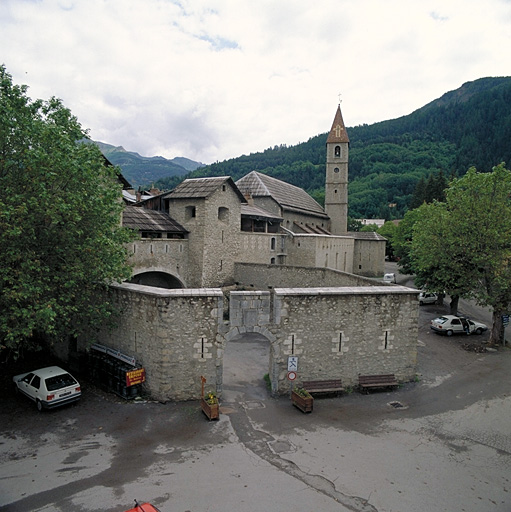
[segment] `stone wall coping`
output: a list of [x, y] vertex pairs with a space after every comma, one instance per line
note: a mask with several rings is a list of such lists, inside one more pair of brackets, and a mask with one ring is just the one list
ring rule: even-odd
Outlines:
[[363, 286], [359, 287], [341, 287], [295, 288], [275, 288], [275, 295], [296, 295], [377, 295], [413, 294], [419, 295], [420, 290], [403, 286]]
[[159, 297], [181, 297], [185, 296], [188, 297], [192, 296], [213, 297], [223, 297], [222, 290], [217, 288], [198, 288], [194, 289], [190, 288], [180, 289], [172, 289], [160, 288], [129, 283], [116, 283], [111, 285], [112, 287], [127, 290], [136, 291], [136, 292]]
[[349, 235], [331, 235], [312, 233], [293, 233], [293, 237], [313, 238], [330, 240], [334, 238], [345, 239], [354, 239], [354, 237]]
[[264, 295], [266, 296], [270, 295], [270, 291], [259, 291], [256, 290], [252, 291], [231, 291], [230, 294], [232, 295], [251, 296], [256, 295], [260, 296]]

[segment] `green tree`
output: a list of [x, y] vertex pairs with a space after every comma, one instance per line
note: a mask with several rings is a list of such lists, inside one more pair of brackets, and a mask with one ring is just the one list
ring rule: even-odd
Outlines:
[[387, 239], [386, 248], [386, 257], [388, 257], [390, 261], [394, 261], [395, 257], [393, 244], [394, 238], [397, 230], [397, 226], [393, 221], [388, 221], [383, 224], [383, 226], [376, 231], [382, 236]]
[[410, 258], [415, 277], [415, 285], [420, 288], [424, 288], [431, 292], [442, 294], [446, 293], [451, 297], [450, 308], [450, 313], [454, 315], [458, 314], [458, 305], [460, 297], [470, 297], [472, 288], [472, 280], [467, 274], [467, 267], [464, 263], [465, 254], [458, 242], [457, 227], [452, 224], [446, 203], [435, 202], [430, 204], [425, 203], [416, 210], [417, 220], [412, 229], [412, 240], [410, 248]]
[[419, 220], [420, 214], [420, 209], [416, 209], [412, 210], [409, 210], [399, 224], [395, 232], [393, 239], [393, 247], [395, 255], [398, 259], [398, 265], [402, 274], [415, 274], [415, 270], [413, 266], [413, 262], [410, 255], [411, 251], [414, 225]]
[[57, 99], [32, 101], [27, 95], [27, 87], [14, 85], [4, 66], [0, 66], [0, 311], [0, 346], [17, 357], [26, 348], [38, 348], [42, 339], [58, 342], [79, 334], [86, 327], [102, 324], [115, 311], [104, 294], [110, 283], [129, 278], [131, 270], [128, 265], [124, 243], [132, 239], [132, 233], [121, 227], [120, 218], [122, 210], [121, 191], [116, 169], [108, 166], [96, 145], [83, 142], [87, 135], [71, 112]]
[[350, 232], [359, 232], [361, 229], [363, 225], [361, 221], [352, 217], [348, 216], [347, 223], [347, 230]]
[[473, 167], [461, 178], [452, 181], [446, 192], [446, 203], [437, 203], [417, 209], [419, 217], [414, 225], [411, 249], [411, 266], [423, 280], [427, 279], [435, 290], [443, 284], [449, 292], [459, 296], [472, 297], [481, 305], [489, 307], [493, 310], [493, 318], [490, 343], [502, 342], [504, 337], [502, 315], [508, 312], [511, 301], [511, 173], [502, 163], [489, 173], [479, 173]]

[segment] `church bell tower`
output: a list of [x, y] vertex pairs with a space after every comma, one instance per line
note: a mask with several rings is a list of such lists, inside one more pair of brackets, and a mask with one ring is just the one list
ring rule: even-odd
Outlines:
[[338, 105], [334, 120], [326, 142], [326, 147], [327, 151], [326, 162], [325, 203], [325, 208], [327, 215], [331, 218], [330, 232], [334, 235], [345, 235], [347, 231], [348, 191], [348, 158], [349, 140], [343, 120], [341, 112], [340, 105]]

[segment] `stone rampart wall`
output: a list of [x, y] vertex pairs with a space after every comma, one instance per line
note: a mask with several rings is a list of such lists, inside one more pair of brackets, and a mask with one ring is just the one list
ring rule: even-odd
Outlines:
[[339, 287], [352, 286], [373, 286], [377, 284], [373, 280], [352, 274], [328, 268], [320, 268], [284, 265], [263, 265], [243, 263], [236, 263], [235, 268], [235, 282], [240, 285], [260, 290], [266, 290], [280, 287], [293, 288], [316, 287], [334, 286]]
[[[418, 325], [418, 291], [399, 286], [350, 286], [331, 288], [277, 288], [271, 291], [230, 292], [229, 320], [224, 320], [224, 297], [220, 289], [189, 289], [169, 290], [131, 284], [113, 286], [114, 299], [122, 311], [118, 329], [111, 332], [103, 331], [98, 342], [133, 357], [146, 369], [146, 388], [154, 398], [162, 401], [197, 399], [200, 395], [200, 376], [206, 377], [208, 390], [222, 391], [223, 355], [226, 342], [239, 334], [257, 332], [267, 337], [271, 344], [270, 371], [273, 393], [286, 394], [291, 386], [287, 378], [287, 362], [290, 355], [298, 356], [298, 380], [341, 378], [346, 386], [356, 386], [359, 374], [394, 373], [401, 381], [413, 380], [416, 365]], [[81, 340], [79, 349], [86, 350], [88, 340]]]
[[341, 378], [345, 386], [357, 386], [358, 375], [394, 373], [399, 380], [408, 381], [414, 378], [416, 369], [418, 324], [417, 291], [403, 287], [383, 287], [303, 289], [276, 289], [274, 303], [275, 322], [279, 327], [276, 337], [281, 350], [276, 355], [273, 363], [279, 367], [274, 373], [278, 374], [279, 393], [289, 392], [290, 384], [286, 379], [288, 356], [298, 356], [298, 383], [304, 380], [316, 380]]
[[385, 253], [386, 241], [362, 240], [355, 240], [355, 244], [353, 254], [353, 272], [362, 275], [370, 277], [382, 277], [384, 273]]
[[[118, 321], [119, 327], [111, 332], [103, 331], [99, 340], [101, 344], [124, 353], [135, 358], [146, 370], [146, 387], [151, 396], [161, 401], [196, 399], [200, 397], [201, 383], [200, 376], [207, 378], [207, 388], [219, 391], [222, 339], [218, 334], [223, 315], [223, 293], [217, 289], [184, 289], [172, 290], [129, 284], [124, 284], [113, 287], [114, 299], [123, 312]], [[80, 349], [86, 349], [86, 340], [82, 340]]]
[[158, 271], [167, 273], [177, 277], [180, 281], [184, 283], [184, 287], [188, 287], [191, 280], [189, 275], [190, 267], [188, 264], [189, 258], [189, 241], [186, 239], [145, 239], [132, 242], [126, 246], [129, 254], [129, 263], [133, 265], [133, 275], [143, 272]]

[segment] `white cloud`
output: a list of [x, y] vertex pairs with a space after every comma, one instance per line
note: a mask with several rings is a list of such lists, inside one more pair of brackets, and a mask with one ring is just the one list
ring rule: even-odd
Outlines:
[[295, 144], [328, 130], [341, 92], [344, 119], [348, 126], [379, 121], [407, 114], [471, 79], [509, 74], [511, 4], [504, 0], [488, 0], [484, 3], [473, 0], [362, 0], [358, 2], [346, 0], [261, 0], [254, 2], [239, 0], [1, 0], [0, 5], [0, 44], [3, 61], [17, 83], [27, 83], [31, 97], [60, 96], [93, 138], [147, 155], [184, 156], [208, 163], [262, 150], [280, 143]]

